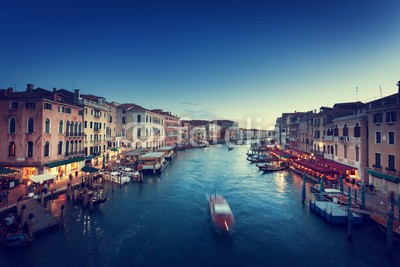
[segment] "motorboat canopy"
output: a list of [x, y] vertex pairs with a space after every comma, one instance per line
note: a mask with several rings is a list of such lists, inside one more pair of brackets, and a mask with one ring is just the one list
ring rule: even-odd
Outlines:
[[226, 203], [215, 203], [214, 206], [214, 210], [215, 214], [230, 214], [232, 213], [230, 208], [228, 204]]

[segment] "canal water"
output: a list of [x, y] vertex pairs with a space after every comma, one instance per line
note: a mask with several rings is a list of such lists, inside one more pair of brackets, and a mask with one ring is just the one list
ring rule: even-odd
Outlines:
[[[394, 258], [387, 258], [386, 253], [386, 236], [374, 223], [354, 227], [353, 240], [348, 241], [346, 227], [331, 226], [300, 203], [302, 182], [299, 176], [291, 172], [264, 174], [246, 160], [246, 146], [239, 146], [229, 152], [225, 145], [199, 149], [181, 151], [170, 166], [160, 176], [146, 176], [143, 184], [130, 183], [121, 187], [116, 186], [113, 194], [110, 190], [107, 202], [95, 208], [93, 213], [67, 201], [65, 228], [42, 235], [35, 240], [31, 247], [23, 250], [11, 251], [0, 249], [0, 266], [168, 266], [400, 266], [400, 249], [397, 243], [394, 248]], [[209, 212], [208, 196], [215, 193], [221, 194], [227, 199], [236, 218], [236, 224], [233, 232], [229, 235], [219, 232], [214, 226]]]

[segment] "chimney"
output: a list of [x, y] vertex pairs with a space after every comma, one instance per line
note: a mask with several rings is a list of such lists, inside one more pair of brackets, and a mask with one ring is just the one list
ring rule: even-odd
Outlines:
[[26, 91], [32, 91], [34, 89], [34, 85], [32, 84], [27, 84], [27, 88]]
[[57, 88], [55, 87], [53, 87], [53, 92], [56, 92], [57, 90]]
[[397, 104], [400, 104], [400, 81], [397, 83], [398, 89]]
[[77, 104], [79, 103], [80, 95], [80, 90], [78, 89], [74, 89], [74, 94], [73, 101], [76, 105]]
[[7, 88], [6, 92], [6, 96], [12, 93], [13, 93], [13, 89], [14, 88], [11, 87]]

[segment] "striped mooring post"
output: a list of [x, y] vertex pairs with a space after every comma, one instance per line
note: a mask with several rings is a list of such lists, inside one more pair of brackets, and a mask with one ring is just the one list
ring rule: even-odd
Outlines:
[[347, 209], [348, 213], [347, 212], [348, 220], [348, 237], [351, 241], [352, 237], [353, 223], [353, 216], [351, 208], [351, 195], [349, 192], [348, 197]]
[[392, 257], [393, 255], [393, 223], [394, 213], [392, 210], [388, 210], [387, 213], [387, 250], [388, 256]]
[[303, 175], [303, 179], [302, 192], [302, 203], [305, 204], [306, 196], [306, 177], [307, 176]]

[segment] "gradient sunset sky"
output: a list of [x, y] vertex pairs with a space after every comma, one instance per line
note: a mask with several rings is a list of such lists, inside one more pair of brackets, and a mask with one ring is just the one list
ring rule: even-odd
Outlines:
[[50, 90], [54, 87], [71, 90], [78, 87], [82, 93], [103, 96], [109, 101], [132, 102], [147, 108], [161, 108], [184, 118], [230, 119], [240, 122], [240, 127], [247, 127], [246, 120], [251, 119], [251, 127], [270, 128], [282, 112], [306, 111], [340, 102], [367, 101], [395, 93], [400, 76], [400, 0], [269, 0], [261, 1], [249, 0], [157, 1], [149, 0], [135, 1], [87, 1], [83, 0], [55, 1], [1, 1], [0, 6], [0, 88], [14, 87], [18, 90], [24, 90], [27, 83]]

